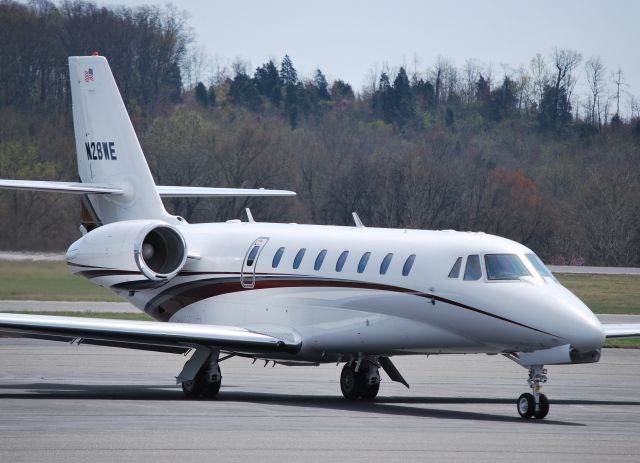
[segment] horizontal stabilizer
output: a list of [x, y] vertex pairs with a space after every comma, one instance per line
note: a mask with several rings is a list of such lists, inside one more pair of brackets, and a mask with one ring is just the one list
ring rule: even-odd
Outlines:
[[0, 179], [0, 189], [30, 190], [32, 191], [53, 192], [66, 193], [85, 194], [89, 193], [94, 194], [124, 194], [124, 189], [111, 185], [92, 183], [48, 181], [16, 180]]
[[200, 187], [180, 186], [156, 186], [157, 191], [161, 197], [238, 197], [242, 196], [246, 197], [253, 196], [294, 196], [297, 194], [293, 191], [265, 189], [263, 188], [257, 189], [227, 188]]
[[[49, 192], [84, 194], [110, 194], [119, 195], [124, 194], [124, 188], [112, 185], [93, 183], [19, 180], [0, 179], [0, 189], [10, 189]], [[286, 190], [260, 189], [225, 188], [178, 186], [156, 186], [156, 190], [161, 197], [253, 197], [279, 197], [296, 196], [295, 192]]]
[[607, 339], [616, 338], [636, 337], [640, 337], [640, 324], [603, 324], [603, 326], [605, 333]]
[[155, 350], [165, 352], [201, 346], [222, 349], [226, 351], [248, 353], [283, 352], [297, 353], [301, 346], [301, 339], [297, 336], [289, 336], [287, 340], [239, 327], [214, 325], [99, 319], [92, 318], [15, 314], [0, 313], [0, 335], [19, 337], [43, 337], [53, 340], [72, 341], [137, 349]]

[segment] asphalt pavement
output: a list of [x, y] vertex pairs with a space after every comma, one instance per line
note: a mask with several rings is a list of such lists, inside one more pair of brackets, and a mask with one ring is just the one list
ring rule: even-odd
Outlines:
[[340, 368], [330, 364], [317, 367], [263, 367], [264, 362], [233, 358], [222, 363], [223, 385], [217, 401], [186, 401], [173, 379], [186, 360], [184, 356], [32, 340], [0, 338], [0, 462], [114, 462], [238, 461], [373, 462], [379, 461], [568, 462], [637, 461], [640, 454], [640, 351], [606, 349], [599, 364], [548, 367], [549, 382], [543, 387], [552, 404], [546, 421], [521, 420], [516, 414], [515, 399], [526, 390], [526, 370], [501, 356], [470, 355], [393, 358], [410, 385], [410, 390], [384, 376], [379, 399], [373, 403], [350, 403], [341, 397], [338, 381]]

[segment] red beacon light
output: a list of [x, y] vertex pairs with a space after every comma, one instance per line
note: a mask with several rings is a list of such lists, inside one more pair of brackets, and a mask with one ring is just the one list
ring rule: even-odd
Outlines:
[[95, 51], [93, 52], [92, 52], [91, 56], [100, 56], [99, 52]]

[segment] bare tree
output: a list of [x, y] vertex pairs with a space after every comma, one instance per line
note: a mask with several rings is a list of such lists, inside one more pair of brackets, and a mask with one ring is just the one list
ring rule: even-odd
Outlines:
[[531, 60], [530, 65], [532, 80], [534, 102], [539, 106], [543, 96], [545, 86], [549, 84], [549, 70], [543, 56], [540, 54], [536, 54], [536, 56]]
[[559, 49], [555, 48], [553, 54], [553, 60], [556, 71], [554, 86], [557, 95], [561, 87], [564, 87], [566, 91], [568, 100], [570, 100], [575, 86], [576, 80], [574, 79], [573, 72], [580, 62], [582, 58], [581, 54], [575, 51], [564, 49]]
[[476, 59], [468, 59], [465, 63], [462, 70], [462, 79], [463, 95], [465, 103], [469, 106], [475, 101], [476, 86], [481, 73], [481, 67]]
[[585, 64], [585, 69], [587, 80], [591, 94], [588, 101], [589, 119], [590, 123], [600, 129], [602, 128], [602, 113], [601, 100], [602, 94], [605, 89], [605, 82], [604, 75], [606, 69], [600, 57], [591, 57]]
[[625, 84], [623, 81], [623, 73], [621, 69], [622, 68], [618, 68], [617, 72], [613, 74], [614, 82], [616, 89], [616, 97], [615, 95], [616, 103], [616, 114], [619, 118], [620, 110], [620, 102], [621, 86]]

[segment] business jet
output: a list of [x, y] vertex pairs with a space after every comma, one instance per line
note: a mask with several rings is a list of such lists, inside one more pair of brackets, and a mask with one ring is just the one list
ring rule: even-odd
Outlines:
[[484, 233], [367, 228], [354, 213], [354, 226], [323, 226], [256, 222], [248, 211], [248, 221], [230, 220], [222, 223], [192, 224], [164, 210], [162, 197], [290, 196], [296, 193], [281, 190], [156, 186], [106, 59], [97, 55], [68, 58], [78, 167], [81, 182], [0, 180], [0, 188], [80, 194], [83, 199], [82, 237], [69, 246], [65, 259], [71, 271], [113, 291], [157, 320], [146, 322], [0, 313], [1, 335], [182, 354], [194, 351], [177, 377], [187, 398], [213, 398], [219, 393], [222, 378], [220, 363], [234, 355], [289, 366], [341, 363], [340, 387], [345, 399], [374, 400], [380, 389], [382, 368], [391, 380], [410, 386], [392, 362], [392, 356], [427, 354], [501, 354], [527, 369], [530, 392], [523, 393], [516, 402], [521, 417], [543, 419], [549, 411], [549, 399], [541, 392], [548, 375], [544, 365], [597, 363], [605, 338], [640, 336], [640, 324], [602, 325], [585, 304], [561, 285], [533, 251], [513, 241]]

